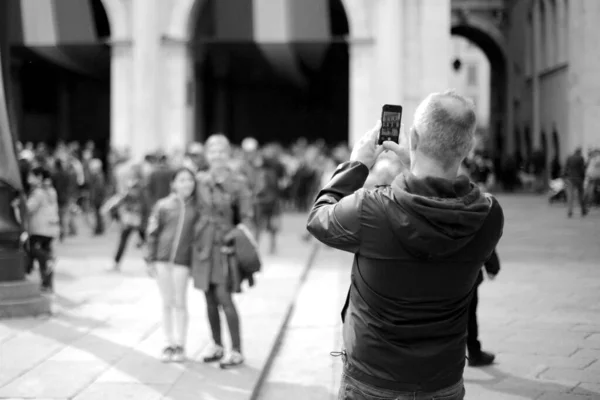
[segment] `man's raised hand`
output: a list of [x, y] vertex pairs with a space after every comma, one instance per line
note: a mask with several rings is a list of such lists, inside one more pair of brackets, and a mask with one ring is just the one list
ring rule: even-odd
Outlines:
[[359, 161], [370, 169], [372, 168], [380, 154], [384, 151], [384, 147], [377, 144], [382, 121], [377, 121], [376, 125], [370, 130], [362, 136], [354, 146], [350, 157], [350, 161]]

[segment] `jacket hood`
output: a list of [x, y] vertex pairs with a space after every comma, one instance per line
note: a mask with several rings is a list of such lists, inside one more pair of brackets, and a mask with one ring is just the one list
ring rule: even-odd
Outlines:
[[450, 180], [433, 177], [418, 178], [411, 173], [407, 171], [396, 177], [391, 186], [393, 194], [403, 212], [397, 212], [394, 207], [390, 207], [387, 212], [394, 233], [408, 250], [412, 250], [422, 255], [438, 257], [455, 253], [468, 244], [484, 223], [491, 209], [492, 201], [464, 176], [460, 176], [455, 180]]

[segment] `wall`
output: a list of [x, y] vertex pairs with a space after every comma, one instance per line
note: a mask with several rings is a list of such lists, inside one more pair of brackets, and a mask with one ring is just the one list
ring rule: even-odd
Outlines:
[[[490, 114], [490, 67], [489, 62], [483, 51], [474, 44], [463, 37], [457, 36], [452, 36], [452, 43], [453, 50], [448, 63], [450, 69], [450, 87], [455, 89], [460, 93], [472, 99], [475, 103], [478, 123], [479, 127], [486, 129], [489, 127]], [[473, 66], [476, 71], [475, 82], [472, 86], [469, 81], [469, 67]], [[462, 64], [458, 71], [454, 70], [452, 64], [456, 59], [460, 60]]]

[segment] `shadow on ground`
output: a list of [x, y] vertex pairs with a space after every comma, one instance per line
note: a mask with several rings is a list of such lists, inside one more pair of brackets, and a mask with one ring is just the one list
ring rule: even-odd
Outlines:
[[[515, 396], [532, 395], [534, 399], [542, 393], [556, 393], [561, 394], [572, 393], [573, 386], [566, 386], [559, 383], [533, 379], [522, 378], [505, 372], [494, 366], [480, 368], [481, 372], [488, 375], [489, 379], [481, 379], [465, 378], [465, 384], [475, 385], [490, 391]], [[600, 397], [600, 394], [584, 389], [581, 387], [577, 387], [576, 394], [585, 398], [585, 396], [596, 399]]]

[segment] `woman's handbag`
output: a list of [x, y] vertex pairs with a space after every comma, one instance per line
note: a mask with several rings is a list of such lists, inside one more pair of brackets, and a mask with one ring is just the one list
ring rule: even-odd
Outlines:
[[247, 227], [243, 224], [238, 224], [232, 234], [234, 253], [239, 267], [244, 273], [249, 274], [257, 273], [261, 270], [262, 266], [258, 245], [255, 240], [253, 235]]

